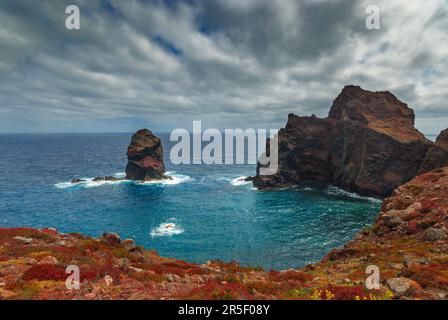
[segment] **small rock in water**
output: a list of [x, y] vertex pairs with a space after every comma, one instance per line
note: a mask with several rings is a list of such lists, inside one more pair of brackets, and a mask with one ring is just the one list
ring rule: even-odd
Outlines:
[[94, 182], [105, 181], [117, 181], [122, 180], [122, 179], [111, 176], [106, 176], [104, 177], [97, 177], [93, 179]]
[[169, 224], [166, 224], [165, 229], [174, 229], [175, 228], [175, 224], [171, 223], [167, 223]]
[[84, 182], [87, 180], [81, 179], [72, 179], [70, 182], [73, 184], [82, 183], [80, 182]]

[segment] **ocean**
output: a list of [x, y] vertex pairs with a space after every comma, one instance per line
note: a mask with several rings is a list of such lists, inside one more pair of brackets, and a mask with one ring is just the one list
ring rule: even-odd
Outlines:
[[361, 197], [330, 186], [305, 185], [277, 191], [258, 191], [249, 183], [243, 183], [238, 179], [255, 174], [255, 165], [173, 165], [169, 159], [169, 151], [174, 142], [169, 142], [169, 134], [160, 134], [165, 150], [165, 165], [173, 180], [156, 183], [108, 182], [94, 182], [90, 180], [77, 186], [69, 183], [72, 178], [91, 178], [108, 175], [123, 176], [126, 163], [126, 150], [132, 134], [127, 133], [111, 134], [0, 134], [0, 227], [53, 227], [62, 232], [78, 232], [97, 237], [105, 231], [116, 232], [123, 238], [133, 238], [137, 244], [156, 251], [161, 255], [185, 260], [196, 263], [204, 263], [210, 260], [237, 261], [242, 265], [276, 270], [298, 268], [320, 259], [331, 250], [341, 246], [352, 239], [362, 229], [372, 224], [379, 212], [380, 200]]

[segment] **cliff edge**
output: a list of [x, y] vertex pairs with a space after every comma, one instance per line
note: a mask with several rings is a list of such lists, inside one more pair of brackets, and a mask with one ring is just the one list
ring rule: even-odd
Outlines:
[[448, 152], [447, 133], [441, 133], [440, 142], [435, 143], [429, 140], [414, 127], [415, 112], [389, 92], [373, 92], [365, 90], [358, 86], [346, 86], [334, 101], [327, 118], [305, 117], [290, 114], [285, 128], [281, 129], [278, 134], [279, 154], [279, 168], [276, 174], [271, 176], [257, 176], [253, 178], [255, 187], [263, 190], [295, 185], [307, 181], [312, 181], [335, 185], [344, 189], [364, 195], [384, 197], [390, 195], [395, 188], [409, 181], [419, 174], [448, 165]]

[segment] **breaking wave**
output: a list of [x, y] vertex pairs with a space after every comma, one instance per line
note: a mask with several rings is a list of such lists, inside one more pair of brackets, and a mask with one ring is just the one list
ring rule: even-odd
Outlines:
[[166, 222], [162, 223], [157, 227], [152, 230], [150, 234], [152, 238], [153, 237], [170, 236], [171, 236], [180, 234], [184, 232], [183, 228], [178, 225], [174, 223], [175, 219], [170, 219]]
[[231, 180], [230, 183], [234, 186], [241, 186], [248, 185], [252, 183], [251, 181], [246, 181], [244, 180], [248, 177], [242, 176], [236, 178]]
[[339, 196], [356, 200], [369, 201], [367, 202], [378, 203], [382, 203], [382, 201], [383, 200], [372, 197], [366, 197], [359, 195], [355, 193], [349, 192], [334, 186], [328, 186], [326, 190], [325, 189], [325, 194], [329, 195], [330, 196]]
[[[177, 172], [167, 172], [165, 173], [173, 179], [167, 179], [156, 181], [141, 182], [129, 180], [105, 181], [106, 180], [94, 181], [94, 178], [81, 178], [82, 181], [76, 183], [72, 183], [71, 181], [56, 183], [55, 187], [61, 189], [87, 188], [91, 188], [98, 187], [106, 185], [131, 184], [138, 185], [175, 185], [187, 182], [192, 180], [189, 176], [175, 173]], [[121, 179], [125, 177], [125, 173], [117, 173], [113, 176]]]

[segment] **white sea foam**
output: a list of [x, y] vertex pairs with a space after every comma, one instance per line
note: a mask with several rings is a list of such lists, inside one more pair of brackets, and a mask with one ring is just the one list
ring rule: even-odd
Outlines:
[[192, 180], [192, 178], [186, 175], [178, 174], [175, 172], [166, 172], [166, 175], [171, 177], [173, 179], [167, 179], [155, 181], [141, 182], [135, 182], [136, 184], [143, 185], [157, 184], [166, 185], [175, 185], [190, 181]]
[[56, 187], [60, 189], [64, 189], [69, 188], [74, 186], [75, 184], [70, 183], [72, 182], [59, 182], [61, 183], [56, 183], [55, 186]]
[[74, 188], [92, 188], [101, 186], [106, 185], [115, 185], [120, 184], [131, 183], [131, 181], [127, 180], [108, 181], [102, 180], [98, 181], [94, 181], [94, 178], [81, 178], [82, 181], [81, 181], [77, 183], [73, 183], [69, 181], [67, 182], [56, 183], [55, 185], [56, 187], [61, 189]]
[[239, 177], [234, 179], [229, 182], [234, 186], [242, 186], [247, 185], [253, 183], [250, 181], [246, 181], [244, 180], [248, 177], [242, 176]]
[[178, 224], [174, 223], [175, 219], [171, 219], [166, 222], [162, 223], [157, 227], [152, 230], [150, 234], [152, 237], [171, 236], [180, 234], [184, 232], [183, 228], [178, 225]]
[[[94, 178], [81, 178], [79, 183], [66, 182], [56, 183], [55, 186], [60, 189], [75, 188], [89, 188], [98, 187], [106, 185], [130, 184], [141, 185], [150, 185], [154, 184], [161, 185], [175, 185], [186, 182], [191, 180], [190, 176], [180, 174], [176, 174], [174, 171], [165, 173], [173, 179], [167, 179], [156, 181], [141, 182], [128, 180], [107, 181], [103, 180], [98, 181], [94, 181]], [[114, 177], [118, 178], [122, 178], [126, 175], [123, 173], [116, 173]]]
[[126, 173], [124, 172], [119, 172], [117, 173], [116, 174], [115, 172], [114, 177], [120, 178], [124, 178], [126, 175]]
[[349, 192], [334, 186], [328, 186], [327, 190], [325, 191], [327, 195], [337, 196], [341, 196], [354, 199], [361, 200], [365, 200], [374, 203], [379, 203], [383, 202], [379, 199], [371, 197], [366, 197], [359, 195], [355, 193]]

